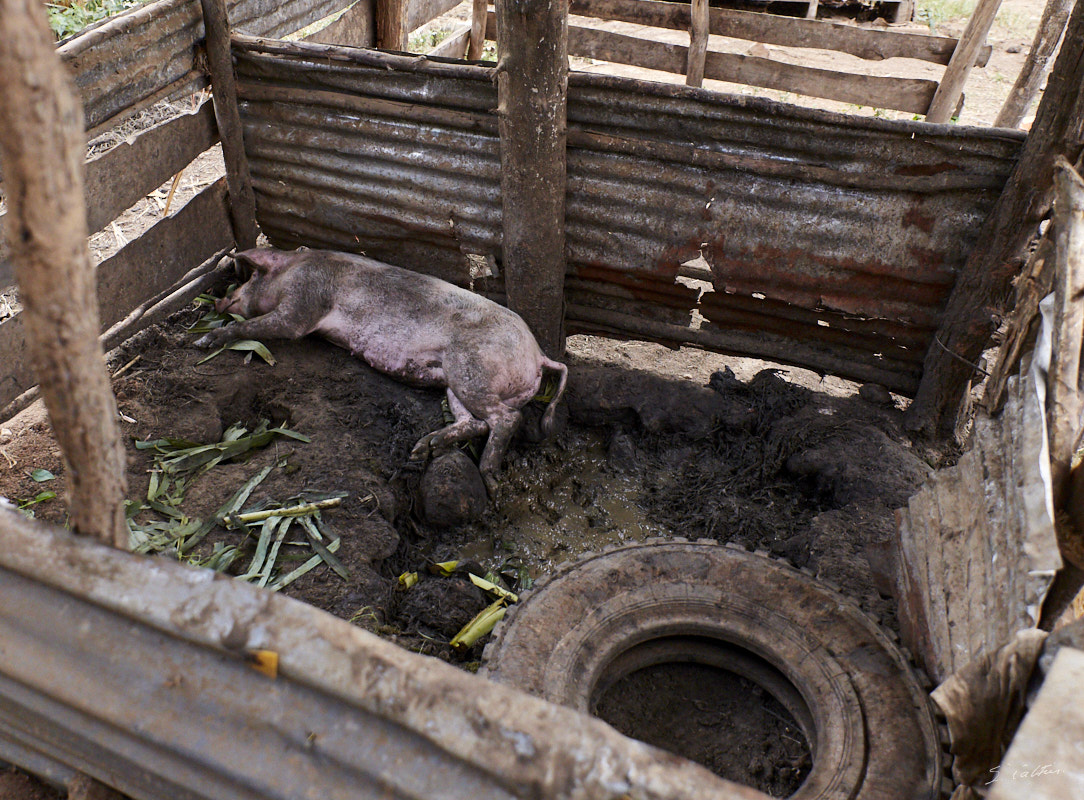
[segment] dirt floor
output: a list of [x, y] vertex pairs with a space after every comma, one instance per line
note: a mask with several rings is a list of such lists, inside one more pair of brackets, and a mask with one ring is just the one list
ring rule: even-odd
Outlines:
[[[547, 443], [531, 441], [530, 424], [509, 451], [496, 498], [479, 500], [473, 466], [441, 483], [407, 461], [415, 440], [442, 425], [441, 394], [402, 386], [324, 341], [268, 342], [276, 365], [229, 351], [204, 364], [187, 329], [203, 311], [192, 307], [142, 334], [110, 356], [114, 381], [129, 458], [129, 497], [140, 505], [147, 497], [154, 457], [133, 443], [165, 437], [215, 443], [231, 425], [285, 424], [312, 439], [308, 444], [283, 437], [191, 482], [179, 507], [187, 517], [206, 519], [258, 469], [279, 463], [252, 495], [249, 506], [305, 495], [348, 492], [340, 507], [323, 512], [326, 529], [342, 540], [337, 556], [349, 574], [344, 579], [323, 564], [281, 590], [410, 648], [475, 669], [485, 642], [455, 650], [449, 641], [490, 599], [467, 579], [467, 571], [486, 574], [521, 592], [563, 560], [625, 542], [654, 537], [732, 541], [785, 559], [838, 586], [888, 629], [896, 628], [894, 604], [888, 593], [888, 543], [896, 532], [893, 510], [904, 503], [930, 469], [901, 432], [902, 401], [883, 392], [800, 370], [686, 349], [577, 336], [569, 340], [570, 381], [558, 435]], [[680, 684], [696, 683], [702, 694], [685, 700], [695, 740], [682, 751], [721, 774], [781, 797], [791, 793], [809, 767], [809, 751], [793, 723], [735, 678], [716, 682], [679, 676]], [[65, 470], [39, 403], [0, 427], [0, 493], [41, 518], [64, 524]], [[994, 48], [989, 67], [972, 73], [961, 123], [991, 124], [1026, 55], [1043, 3], [1038, 0], [1005, 0], [989, 40]], [[167, 184], [90, 242], [99, 261], [161, 217], [171, 186]], [[232, 546], [240, 552], [227, 571], [237, 575], [251, 562], [257, 536], [218, 527], [184, 558], [203, 564]], [[605, 711], [612, 725], [661, 744], [674, 740], [673, 719], [657, 718], [654, 737], [642, 726], [653, 710], [638, 702]], [[483, 508], [477, 520], [439, 525], [424, 509], [425, 491], [431, 496], [473, 499]], [[178, 178], [178, 204], [222, 172], [216, 151]], [[958, 36], [967, 20], [948, 5], [922, 4], [939, 33]], [[55, 796], [42, 787], [24, 788], [18, 773], [0, 773], [0, 800]], [[287, 537], [276, 573], [280, 575], [313, 555], [303, 536]], [[762, 91], [774, 99], [876, 116], [910, 116]], [[653, 696], [673, 675], [638, 674], [626, 697]], [[679, 82], [681, 77], [579, 60], [574, 67]], [[13, 292], [0, 292], [0, 319], [19, 307]], [[434, 575], [434, 563], [461, 561], [460, 572]], [[164, 517], [151, 509], [134, 515], [137, 525]], [[708, 82], [708, 88], [749, 93], [752, 89]], [[411, 572], [421, 579], [407, 590], [398, 577]], [[898, 65], [865, 64], [870, 75]], [[804, 54], [813, 64], [836, 54]], [[37, 469], [49, 470], [54, 479], [34, 480]], [[929, 31], [921, 19], [903, 29]], [[792, 58], [773, 46], [767, 57]]]

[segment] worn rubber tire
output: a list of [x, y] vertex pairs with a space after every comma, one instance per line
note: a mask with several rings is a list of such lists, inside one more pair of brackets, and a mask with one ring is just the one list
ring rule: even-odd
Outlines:
[[[745, 673], [789, 708], [805, 731], [813, 752], [813, 768], [793, 800], [937, 800], [941, 792], [942, 752], [928, 697], [918, 684], [906, 659], [856, 605], [806, 574], [766, 557], [711, 543], [670, 542], [629, 546], [587, 557], [563, 568], [523, 599], [503, 621], [485, 652], [482, 675], [552, 701], [587, 712], [600, 684], [612, 682], [614, 669], [625, 674], [653, 663], [688, 659]], [[742, 651], [753, 654], [748, 670], [742, 666]], [[719, 649], [704, 639], [721, 641]]]

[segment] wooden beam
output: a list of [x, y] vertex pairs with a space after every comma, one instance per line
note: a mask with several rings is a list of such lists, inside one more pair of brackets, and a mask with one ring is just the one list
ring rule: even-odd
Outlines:
[[408, 0], [406, 8], [405, 21], [405, 28], [408, 35], [420, 27], [453, 9], [460, 4], [461, 0]]
[[83, 109], [61, 60], [38, 0], [0, 0], [0, 156], [9, 211], [6, 225], [22, 301], [28, 354], [38, 377], [52, 427], [67, 466], [71, 526], [76, 531], [117, 547], [126, 548], [128, 535], [125, 522], [126, 462], [117, 421], [117, 409], [97, 336], [100, 326], [94, 286], [95, 276], [88, 248], [83, 182], [85, 143]]
[[473, 0], [472, 5], [470, 35], [467, 56], [467, 60], [474, 61], [481, 59], [484, 46], [486, 22], [488, 7], [488, 0]]
[[[225, 185], [220, 178], [168, 217], [161, 220], [98, 266], [95, 271], [95, 291], [99, 313], [99, 328], [104, 329], [122, 320], [141, 303], [172, 286], [190, 267], [233, 243], [229, 225]], [[0, 353], [5, 354], [0, 364], [0, 410], [33, 387], [36, 382], [27, 341], [25, 310], [0, 324]]]
[[466, 56], [469, 45], [471, 26], [467, 23], [453, 31], [443, 40], [427, 52], [426, 56], [461, 59]]
[[977, 241], [949, 297], [935, 343], [927, 355], [920, 389], [907, 412], [906, 426], [918, 437], [946, 440], [955, 437], [957, 423], [966, 418], [969, 383], [977, 374], [976, 364], [1000, 321], [1011, 292], [1012, 283], [1023, 267], [1027, 246], [1037, 235], [1039, 225], [1052, 205], [1054, 163], [1059, 154], [1075, 162], [1084, 147], [1084, 3], [1078, 3], [1071, 14], [1063, 44], [1049, 79], [1033, 125], [1012, 175], [981, 229]]
[[356, 0], [336, 21], [306, 39], [306, 40], [327, 44], [343, 45], [359, 47], [374, 47], [376, 34], [374, 17], [375, 13], [373, 0]]
[[201, 0], [204, 20], [208, 66], [212, 80], [215, 115], [222, 144], [234, 236], [239, 249], [243, 250], [255, 247], [257, 234], [255, 214], [255, 198], [247, 158], [244, 150], [242, 129], [238, 105], [236, 84], [230, 51], [230, 33], [225, 0]]
[[1062, 39], [1074, 0], [1049, 0], [1045, 8], [1027, 58], [995, 122], [995, 127], [1018, 127], [1048, 73], [1054, 55]]
[[980, 0], [977, 5], [947, 67], [944, 75], [926, 113], [926, 122], [945, 123], [956, 114], [967, 78], [985, 41], [1001, 3], [1001, 0]]
[[[941, 64], [949, 63], [957, 44], [953, 38], [888, 30], [868, 29], [818, 20], [812, 20], [711, 7], [709, 15], [709, 33], [716, 35], [788, 47], [811, 48], [838, 51], [869, 60], [882, 60], [895, 57], [916, 59]], [[659, 0], [570, 0], [570, 14], [677, 30], [688, 30], [690, 22], [690, 4]], [[992, 49], [985, 45], [979, 52], [975, 66], [985, 66]]]
[[[787, 91], [862, 105], [921, 113], [926, 112], [938, 84], [932, 80], [859, 75], [800, 66], [753, 56], [707, 51], [704, 72], [705, 78]], [[664, 43], [592, 28], [569, 26], [569, 54], [627, 64], [684, 75], [688, 61], [688, 48], [682, 45]]]
[[702, 86], [703, 82], [709, 35], [709, 11], [708, 0], [691, 0], [690, 46], [689, 46], [686, 70], [686, 85], [697, 87]]
[[408, 34], [407, 25], [407, 0], [376, 0], [376, 48], [401, 52], [406, 50]]
[[565, 273], [566, 118], [568, 71], [567, 42], [568, 0], [498, 0], [496, 7], [499, 62], [497, 66], [503, 233], [502, 262], [510, 307], [524, 318], [548, 356], [558, 358], [564, 353], [564, 313], [563, 289]]

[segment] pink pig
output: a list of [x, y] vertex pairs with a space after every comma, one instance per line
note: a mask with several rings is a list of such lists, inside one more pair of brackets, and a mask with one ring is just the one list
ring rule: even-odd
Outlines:
[[522, 420], [520, 409], [539, 392], [544, 368], [559, 373], [558, 390], [542, 416], [542, 433], [551, 435], [556, 406], [565, 389], [568, 367], [544, 356], [524, 321], [514, 312], [490, 300], [446, 282], [357, 255], [300, 248], [295, 251], [257, 248], [234, 255], [236, 265], [253, 268], [249, 280], [215, 305], [217, 310], [235, 313], [247, 318], [205, 334], [195, 345], [215, 348], [236, 339], [297, 338], [316, 332], [359, 357], [374, 368], [411, 385], [445, 388], [455, 422], [420, 439], [411, 452], [411, 460], [424, 460], [458, 442], [489, 433], [479, 468], [491, 497], [496, 487], [495, 477], [513, 435]]

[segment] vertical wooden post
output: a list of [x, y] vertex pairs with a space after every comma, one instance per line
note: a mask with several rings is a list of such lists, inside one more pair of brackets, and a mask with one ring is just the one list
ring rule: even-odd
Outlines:
[[501, 148], [503, 236], [502, 259], [509, 307], [522, 316], [549, 357], [560, 357], [564, 350], [565, 205], [566, 183], [566, 113], [568, 70], [567, 47], [568, 0], [498, 0], [496, 7], [498, 55], [498, 111]]
[[407, 0], [376, 0], [376, 45], [379, 49], [399, 51], [406, 51], [408, 34], [406, 29], [407, 5]]
[[956, 110], [968, 76], [984, 43], [1000, 6], [1001, 0], [979, 0], [970, 20], [955, 49], [926, 114], [926, 121], [938, 123], [948, 122]]
[[88, 250], [83, 168], [85, 154], [84, 115], [68, 75], [59, 60], [40, 0], [0, 0], [0, 160], [8, 209], [4, 225], [20, 291], [30, 353], [57, 441], [66, 460], [72, 528], [119, 548], [128, 547], [124, 510], [126, 460], [117, 423], [117, 408], [103, 360], [95, 273]]
[[947, 439], [955, 435], [956, 424], [967, 410], [966, 403], [971, 379], [976, 375], [975, 365], [988, 343], [1011, 293], [1011, 284], [1024, 262], [1026, 246], [1033, 238], [1052, 204], [1054, 162], [1060, 154], [1075, 162], [1084, 147], [1084, 1], [1074, 7], [1056, 63], [1051, 73], [1033, 125], [1010, 178], [979, 232], [977, 243], [961, 271], [948, 300], [936, 338], [925, 358], [923, 376], [916, 396], [907, 412], [907, 426], [914, 434], [927, 438]]
[[1021, 121], [1049, 71], [1049, 66], [1058, 45], [1061, 41], [1074, 0], [1049, 0], [1045, 8], [1026, 61], [994, 123], [995, 127], [1017, 127]]
[[472, 7], [471, 28], [467, 56], [467, 60], [475, 61], [481, 59], [483, 51], [488, 7], [488, 0], [473, 0]]
[[700, 87], [703, 83], [709, 32], [709, 5], [708, 0], [691, 0], [690, 44], [686, 70], [686, 85]]
[[215, 116], [221, 140], [230, 200], [230, 210], [234, 237], [240, 251], [255, 247], [257, 235], [255, 216], [255, 202], [249, 167], [244, 149], [236, 83], [230, 50], [230, 33], [225, 0], [202, 0], [208, 66], [211, 76]]

